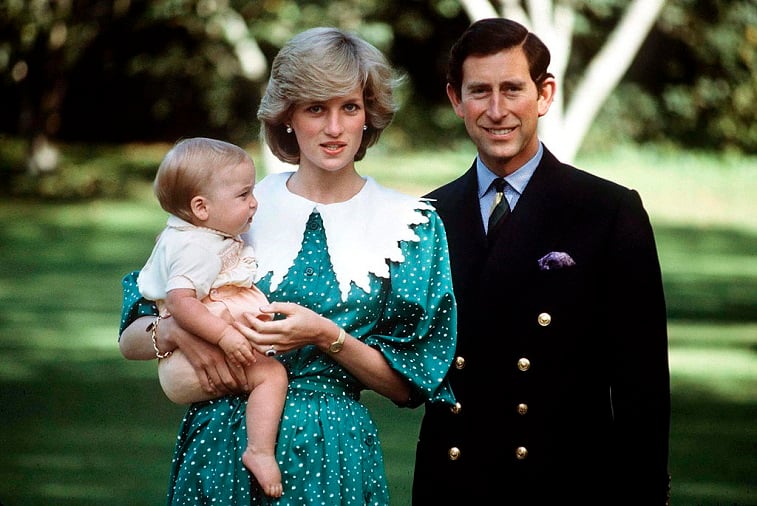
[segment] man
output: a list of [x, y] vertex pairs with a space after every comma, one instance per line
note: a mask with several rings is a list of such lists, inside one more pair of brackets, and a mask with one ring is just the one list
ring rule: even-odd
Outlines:
[[[466, 174], [428, 194], [444, 220], [448, 236], [458, 310], [458, 354], [449, 375], [459, 403], [455, 409], [427, 405], [418, 442], [412, 504], [419, 506], [470, 504], [586, 504], [651, 506], [666, 504], [669, 480], [667, 472], [670, 401], [665, 300], [653, 231], [638, 193], [559, 162], [537, 138], [537, 119], [547, 113], [556, 91], [555, 79], [548, 71], [550, 53], [541, 41], [520, 24], [506, 19], [487, 19], [472, 24], [450, 50], [447, 95], [477, 149], [477, 158]], [[494, 179], [505, 179], [500, 222], [487, 224], [489, 214], [497, 199]]]

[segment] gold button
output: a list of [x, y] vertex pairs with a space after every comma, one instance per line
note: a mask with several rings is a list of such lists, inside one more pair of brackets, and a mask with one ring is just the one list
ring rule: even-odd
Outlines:
[[539, 325], [542, 326], [546, 326], [550, 325], [552, 318], [550, 314], [545, 312], [538, 314], [537, 320]]
[[461, 403], [457, 402], [454, 405], [450, 407], [450, 411], [454, 414], [459, 414], [462, 408]]
[[522, 447], [518, 447], [515, 451], [515, 456], [517, 460], [523, 460], [527, 458], [528, 454], [528, 450], [524, 447], [520, 446]]
[[528, 405], [524, 403], [520, 403], [519, 405], [518, 403], [517, 410], [518, 414], [523, 415], [527, 414], [528, 410]]
[[460, 370], [464, 368], [465, 366], [465, 359], [461, 356], [459, 356], [455, 358], [454, 365], [456, 369]]
[[518, 369], [522, 371], [526, 371], [529, 370], [530, 366], [530, 361], [526, 358], [521, 358], [520, 360], [519, 358], [517, 365]]
[[453, 447], [448, 450], [448, 456], [450, 460], [455, 461], [460, 457], [461, 452], [457, 447]]

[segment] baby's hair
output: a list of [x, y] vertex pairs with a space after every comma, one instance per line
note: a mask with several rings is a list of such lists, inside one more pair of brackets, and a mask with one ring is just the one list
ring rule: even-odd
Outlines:
[[154, 182], [154, 192], [162, 208], [166, 211], [186, 221], [192, 221], [193, 215], [190, 207], [191, 199], [207, 191], [216, 172], [225, 167], [232, 167], [251, 159], [248, 153], [238, 146], [219, 140], [201, 137], [180, 139], [165, 156], [158, 169]]

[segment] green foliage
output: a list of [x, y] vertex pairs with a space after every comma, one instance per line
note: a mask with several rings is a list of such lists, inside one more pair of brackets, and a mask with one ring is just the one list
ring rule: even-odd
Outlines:
[[5, 139], [0, 146], [0, 196], [33, 200], [66, 201], [89, 200], [99, 198], [126, 198], [132, 191], [136, 182], [152, 181], [160, 161], [171, 146], [167, 144], [141, 145], [137, 144], [115, 145], [102, 145], [68, 144], [60, 147], [61, 159], [58, 170], [43, 173], [38, 175], [29, 173], [24, 167], [25, 146], [20, 139]]
[[737, 149], [752, 153], [757, 152], [757, 110], [753, 105], [757, 99], [757, 10], [752, 0], [714, 0], [706, 3], [681, 0], [662, 13], [661, 28], [671, 38], [682, 42], [691, 56], [681, 62], [689, 68], [680, 69], [679, 78], [664, 84], [659, 100], [667, 128], [665, 133], [668, 137], [681, 140], [682, 144], [717, 149]]
[[[183, 136], [202, 135], [221, 137], [240, 144], [255, 142], [259, 130], [255, 112], [271, 61], [281, 45], [295, 33], [315, 25], [333, 25], [356, 31], [379, 47], [409, 79], [401, 94], [402, 108], [386, 137], [394, 149], [435, 149], [451, 146], [465, 139], [464, 127], [451, 111], [444, 90], [447, 51], [469, 22], [457, 0], [282, 0], [250, 1], [158, 0], [151, 2], [91, 0], [79, 2], [35, 2], [8, 0], [0, 3], [0, 93], [4, 98], [0, 116], [0, 131], [29, 140], [39, 132], [58, 142], [172, 142]], [[752, 0], [667, 0], [660, 18], [625, 78], [598, 117], [593, 132], [611, 141], [664, 142], [714, 151], [757, 152], [757, 77], [757, 11]], [[566, 84], [566, 97], [629, 4], [628, 0], [574, 1], [577, 15]], [[23, 173], [12, 176], [16, 194], [39, 192], [47, 197], [58, 192], [89, 197], [121, 191], [120, 182], [102, 171], [89, 174], [43, 175], [39, 183]], [[239, 21], [264, 55], [259, 77], [247, 74], [222, 21], [230, 16]], [[9, 186], [7, 171], [1, 181]]]

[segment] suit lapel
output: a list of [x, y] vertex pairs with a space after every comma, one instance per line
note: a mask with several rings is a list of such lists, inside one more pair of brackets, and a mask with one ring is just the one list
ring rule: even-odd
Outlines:
[[476, 171], [474, 162], [470, 169], [457, 179], [432, 194], [440, 200], [432, 202], [437, 208], [444, 222], [448, 240], [451, 262], [453, 266], [453, 280], [456, 296], [465, 299], [472, 282], [476, 280], [487, 252], [487, 244], [480, 212]]
[[489, 254], [484, 272], [490, 269], [511, 273], [520, 272], [536, 265], [538, 254], [554, 241], [559, 231], [560, 216], [557, 210], [565, 194], [562, 181], [563, 177], [559, 161], [545, 149], [543, 158], [521, 196], [515, 208], [502, 226], [497, 229], [494, 236], [490, 239]]

